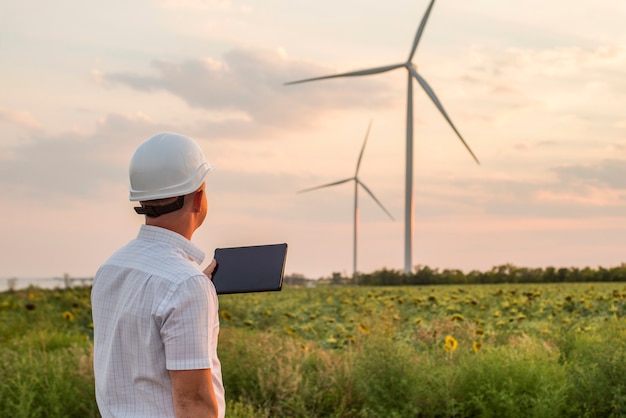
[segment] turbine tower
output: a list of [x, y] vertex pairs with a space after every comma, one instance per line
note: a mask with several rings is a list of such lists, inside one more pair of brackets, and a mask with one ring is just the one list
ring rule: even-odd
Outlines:
[[302, 193], [354, 181], [354, 220], [353, 243], [353, 279], [356, 285], [358, 280], [357, 265], [357, 249], [358, 227], [359, 218], [358, 201], [358, 189], [360, 185], [385, 212], [394, 221], [393, 217], [389, 212], [375, 196], [371, 190], [358, 178], [359, 171], [364, 151], [368, 138], [371, 127], [371, 121], [370, 121], [357, 163], [354, 176], [349, 178], [299, 191], [298, 193]]
[[285, 83], [289, 85], [303, 83], [311, 81], [343, 77], [364, 76], [382, 73], [401, 68], [405, 68], [408, 74], [406, 128], [406, 165], [405, 188], [405, 237], [404, 271], [407, 275], [412, 271], [412, 243], [414, 227], [413, 165], [413, 78], [417, 81], [432, 101], [476, 162], [480, 164], [477, 158], [454, 125], [433, 90], [422, 76], [421, 77], [412, 61], [435, 0], [431, 0], [418, 28], [407, 61], [401, 63], [367, 69], [332, 75], [306, 79]]

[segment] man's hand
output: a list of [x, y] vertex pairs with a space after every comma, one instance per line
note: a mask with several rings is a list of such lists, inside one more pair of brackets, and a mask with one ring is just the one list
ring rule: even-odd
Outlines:
[[207, 266], [203, 272], [209, 279], [212, 279], [212, 275], [217, 266], [217, 263], [215, 259], [214, 258], [208, 266]]

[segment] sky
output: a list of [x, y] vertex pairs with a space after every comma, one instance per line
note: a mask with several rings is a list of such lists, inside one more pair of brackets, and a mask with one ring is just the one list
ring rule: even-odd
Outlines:
[[[371, 129], [358, 176], [396, 219], [392, 221], [368, 195], [359, 193], [358, 271], [404, 268], [404, 199], [407, 71], [401, 69], [372, 76], [326, 80], [286, 86], [289, 81], [405, 62], [428, 1], [318, 0], [151, 0], [88, 2], [73, 0], [54, 2], [0, 0], [0, 227], [0, 277], [91, 277], [111, 253], [135, 237], [142, 220], [128, 200], [128, 163], [136, 146], [161, 131], [177, 132], [196, 139], [216, 169], [207, 179], [209, 215], [192, 240], [207, 252], [207, 264], [215, 248], [287, 242], [289, 247], [285, 272], [313, 278], [352, 274], [354, 186], [347, 184], [300, 194], [299, 190], [351, 177], [370, 122]], [[437, 0], [412, 62], [434, 90], [451, 119], [481, 163], [477, 165], [418, 83], [414, 83], [414, 169], [415, 223], [412, 264], [440, 269], [485, 270], [507, 263], [527, 267], [614, 267], [626, 260], [626, 3], [622, 0], [538, 1]]]

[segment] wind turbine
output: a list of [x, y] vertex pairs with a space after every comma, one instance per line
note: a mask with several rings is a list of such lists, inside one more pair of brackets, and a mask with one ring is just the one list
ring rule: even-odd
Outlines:
[[357, 248], [358, 226], [359, 217], [358, 202], [358, 189], [360, 185], [374, 200], [393, 221], [394, 219], [390, 213], [374, 195], [372, 191], [358, 178], [359, 171], [364, 151], [368, 138], [371, 127], [371, 121], [370, 121], [357, 163], [354, 176], [349, 178], [326, 184], [305, 189], [298, 192], [301, 193], [342, 184], [347, 182], [354, 181], [354, 219], [353, 242], [353, 277], [355, 284], [357, 281]]
[[405, 260], [404, 273], [409, 274], [412, 268], [412, 242], [414, 227], [414, 206], [413, 183], [413, 78], [419, 83], [456, 134], [476, 162], [481, 164], [452, 122], [433, 90], [423, 77], [419, 75], [412, 61], [435, 0], [431, 1], [421, 21], [414, 39], [410, 53], [406, 62], [350, 72], [295, 81], [286, 83], [288, 85], [333, 78], [372, 75], [386, 72], [400, 68], [406, 68], [408, 75], [407, 97], [406, 154], [405, 205]]

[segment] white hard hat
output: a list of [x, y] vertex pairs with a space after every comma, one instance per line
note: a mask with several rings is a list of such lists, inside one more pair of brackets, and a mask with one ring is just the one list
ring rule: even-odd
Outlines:
[[174, 133], [159, 133], [144, 141], [136, 150], [130, 162], [129, 175], [130, 180], [129, 195], [130, 201], [145, 201], [182, 196], [193, 192], [201, 186], [206, 176], [215, 167], [208, 163], [200, 146], [193, 140], [185, 136]]

